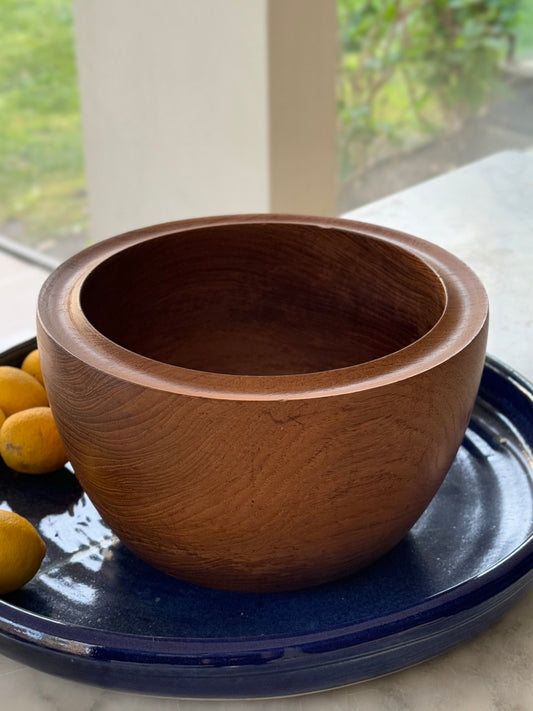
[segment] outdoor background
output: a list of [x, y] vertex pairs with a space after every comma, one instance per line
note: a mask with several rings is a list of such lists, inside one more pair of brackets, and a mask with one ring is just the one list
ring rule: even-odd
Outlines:
[[[338, 0], [339, 50], [337, 88], [339, 213], [505, 148], [533, 147], [533, 0]], [[0, 0], [0, 234], [60, 259], [86, 246], [88, 220], [70, 0]]]

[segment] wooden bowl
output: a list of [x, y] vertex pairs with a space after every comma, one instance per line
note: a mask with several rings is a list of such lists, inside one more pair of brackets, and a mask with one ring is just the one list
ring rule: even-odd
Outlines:
[[78, 479], [103, 518], [125, 544], [148, 563], [179, 578], [212, 587], [257, 591], [294, 589], [340, 578], [372, 562], [399, 542], [429, 504], [454, 459], [471, 415], [484, 363], [488, 307], [485, 291], [475, 275], [457, 258], [428, 242], [385, 228], [337, 219], [268, 215], [192, 219], [138, 230], [96, 244], [61, 264], [43, 286], [38, 303], [38, 342], [51, 405]]

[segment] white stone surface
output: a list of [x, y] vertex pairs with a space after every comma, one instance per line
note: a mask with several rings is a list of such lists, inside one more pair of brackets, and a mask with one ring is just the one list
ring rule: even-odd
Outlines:
[[[18, 711], [70, 711], [74, 708], [80, 711], [140, 711], [146, 709], [157, 711], [241, 711], [248, 708], [258, 711], [516, 711], [533, 711], [533, 590], [530, 590], [501, 620], [476, 638], [443, 655], [412, 668], [375, 680], [337, 690], [297, 698], [248, 702], [208, 702], [152, 698], [103, 690], [47, 675], [0, 656], [0, 690], [4, 707]], [[487, 286], [492, 308], [490, 351], [531, 378], [533, 374], [533, 330], [530, 284], [533, 274], [533, 154], [507, 153], [500, 154], [358, 210], [351, 217], [391, 225], [430, 239], [458, 254], [478, 273]], [[5, 291], [0, 280], [0, 313], [3, 319], [19, 298], [22, 310], [31, 310], [23, 292]], [[28, 286], [28, 295], [42, 280], [40, 272]], [[0, 272], [13, 266], [1, 260]]]
[[23, 341], [35, 335], [35, 317], [38, 294], [41, 286], [48, 274], [46, 270], [23, 261], [7, 253], [0, 250], [0, 351], [4, 351], [10, 346]]

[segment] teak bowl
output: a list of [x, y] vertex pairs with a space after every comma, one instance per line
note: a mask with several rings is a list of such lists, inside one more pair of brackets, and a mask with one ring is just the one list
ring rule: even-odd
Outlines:
[[253, 591], [276, 591], [314, 585], [344, 576], [375, 560], [398, 543], [427, 507], [453, 461], [469, 421], [484, 364], [488, 311], [486, 293], [468, 266], [434, 244], [389, 229], [336, 219], [274, 215], [251, 215], [190, 220], [141, 229], [98, 243], [64, 262], [43, 285], [38, 304], [38, 342], [51, 405], [77, 477], [101, 515], [126, 546], [150, 564], [179, 578], [208, 586]]

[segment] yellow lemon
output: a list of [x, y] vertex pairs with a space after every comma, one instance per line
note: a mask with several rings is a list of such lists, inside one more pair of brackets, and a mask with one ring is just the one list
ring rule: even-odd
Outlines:
[[40, 363], [40, 357], [38, 349], [34, 349], [26, 356], [21, 365], [21, 369], [34, 377], [44, 386], [44, 383]]
[[1, 408], [0, 411], [0, 429], [2, 425], [6, 418], [5, 414]]
[[37, 573], [46, 552], [46, 545], [32, 524], [26, 519], [10, 511], [0, 510], [0, 594], [12, 592], [26, 584]]
[[32, 474], [42, 474], [60, 469], [67, 461], [67, 455], [51, 411], [49, 407], [37, 407], [17, 412], [7, 418], [0, 429], [0, 453], [6, 464], [17, 472]]
[[46, 393], [43, 386], [37, 380], [37, 379], [21, 369], [10, 366], [0, 366], [0, 407], [7, 417], [18, 411], [34, 407], [44, 406], [48, 405], [48, 401]]

